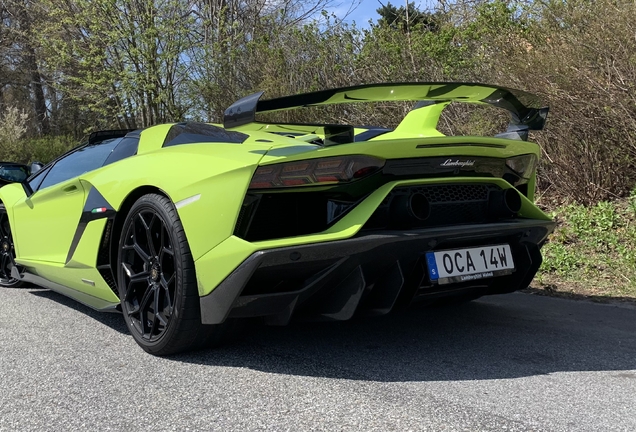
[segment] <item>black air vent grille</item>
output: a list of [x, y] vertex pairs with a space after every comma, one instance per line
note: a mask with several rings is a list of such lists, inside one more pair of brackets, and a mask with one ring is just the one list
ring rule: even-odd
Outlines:
[[[460, 185], [452, 185], [447, 184], [443, 185], [431, 185], [419, 187], [408, 188], [411, 193], [417, 192], [424, 194], [431, 204], [440, 203], [464, 203], [468, 201], [486, 201], [490, 190], [492, 190], [492, 186], [480, 184]], [[500, 189], [496, 187], [494, 189]]]
[[391, 213], [391, 204], [396, 197], [412, 195], [418, 193], [425, 196], [430, 206], [430, 215], [426, 220], [413, 222], [409, 227], [416, 228], [473, 223], [484, 223], [492, 220], [489, 211], [489, 196], [493, 192], [502, 190], [497, 186], [490, 184], [442, 184], [438, 185], [431, 185], [411, 187], [400, 187], [393, 190], [385, 199], [365, 225], [363, 229], [382, 229], [397, 228], [394, 217]]
[[110, 264], [110, 245], [113, 223], [113, 219], [108, 219], [100, 243], [97, 259], [97, 268], [102, 277], [109, 286], [115, 295], [119, 296], [116, 282]]

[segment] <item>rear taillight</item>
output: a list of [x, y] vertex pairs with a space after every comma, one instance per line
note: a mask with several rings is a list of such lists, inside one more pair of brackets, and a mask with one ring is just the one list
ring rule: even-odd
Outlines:
[[261, 166], [256, 171], [248, 188], [253, 189], [265, 189], [287, 187], [295, 187], [309, 185], [323, 185], [345, 183], [363, 178], [376, 172], [384, 166], [384, 160], [368, 156], [344, 156], [313, 159]]
[[536, 155], [532, 154], [527, 154], [506, 159], [506, 164], [508, 168], [525, 180], [528, 180], [532, 175], [536, 169], [537, 163], [537, 159]]

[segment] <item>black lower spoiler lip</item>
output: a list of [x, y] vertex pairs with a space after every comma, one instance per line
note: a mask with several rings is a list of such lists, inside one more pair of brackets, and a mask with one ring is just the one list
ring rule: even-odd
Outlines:
[[[553, 221], [519, 219], [511, 222], [447, 227], [397, 232], [398, 231], [368, 232], [346, 240], [258, 251], [251, 255], [209, 294], [200, 298], [202, 324], [220, 324], [228, 318], [265, 317], [267, 324], [286, 325], [293, 314], [302, 314], [320, 319], [343, 320], [351, 318], [356, 311], [364, 311], [368, 314], [376, 315], [388, 313], [400, 304], [409, 304], [420, 296], [450, 294], [454, 291], [472, 288], [477, 285], [485, 289], [488, 294], [510, 292], [527, 287], [541, 264], [540, 248], [556, 225]], [[428, 280], [423, 254], [428, 251], [503, 243], [510, 244], [517, 269], [511, 275], [470, 283], [451, 284], [440, 288]]]

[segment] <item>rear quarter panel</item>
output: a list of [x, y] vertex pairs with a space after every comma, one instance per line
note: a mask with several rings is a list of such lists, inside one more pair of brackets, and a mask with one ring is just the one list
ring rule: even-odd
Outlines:
[[203, 254], [231, 235], [244, 196], [252, 175], [265, 151], [256, 145], [252, 148], [243, 144], [216, 144], [185, 144], [137, 155], [81, 176], [82, 180], [93, 184], [116, 211], [120, 209], [123, 202], [136, 189], [146, 186], [154, 187], [160, 189], [176, 204], [185, 199], [195, 197], [190, 203], [177, 209], [185, 230], [193, 256], [195, 260]]

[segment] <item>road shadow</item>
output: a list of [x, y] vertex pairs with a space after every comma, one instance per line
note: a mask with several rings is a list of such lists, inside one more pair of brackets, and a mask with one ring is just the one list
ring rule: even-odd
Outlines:
[[70, 298], [53, 291], [35, 286], [28, 286], [20, 289], [29, 289], [30, 293], [38, 297], [50, 300], [72, 309], [101, 323], [123, 334], [130, 334], [120, 313], [99, 312]]
[[[387, 382], [477, 380], [511, 378], [571, 371], [623, 371], [636, 369], [636, 309], [521, 294], [512, 294], [485, 298], [462, 306], [438, 308], [414, 308], [399, 314], [379, 318], [354, 320], [346, 322], [293, 324], [287, 327], [251, 326], [244, 331], [243, 337], [221, 347], [172, 357], [172, 360], [205, 365], [248, 368], [268, 373]], [[625, 379], [636, 379], [636, 374], [616, 374]]]
[[[461, 306], [432, 308], [414, 307], [400, 313], [374, 318], [360, 318], [344, 322], [320, 323], [293, 323], [285, 327], [269, 327], [253, 323], [246, 326], [220, 347], [168, 357], [170, 361], [212, 366], [248, 368], [266, 373], [386, 382], [448, 381], [502, 379], [575, 371], [617, 371], [617, 379], [636, 379], [636, 373], [623, 373], [636, 369], [636, 308], [609, 305], [519, 293], [488, 297]], [[52, 291], [33, 289], [32, 294], [56, 302], [81, 313], [123, 334], [129, 334], [121, 315], [98, 312]]]

